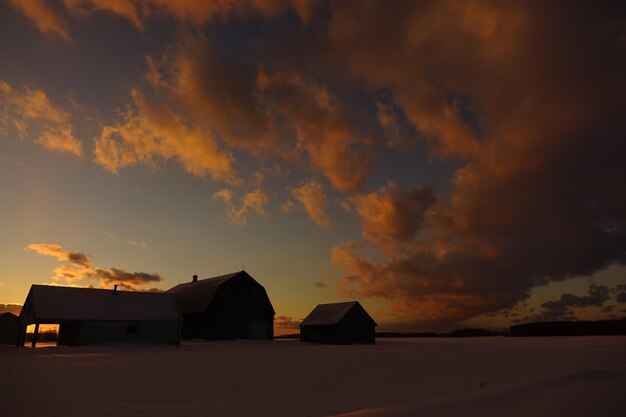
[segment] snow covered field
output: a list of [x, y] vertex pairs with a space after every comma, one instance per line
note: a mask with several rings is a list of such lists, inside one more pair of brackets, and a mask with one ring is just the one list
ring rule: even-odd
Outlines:
[[626, 336], [608, 337], [425, 339], [379, 339], [374, 346], [333, 346], [302, 344], [296, 341], [253, 342], [247, 341], [188, 343], [179, 348], [165, 345], [102, 345], [76, 348], [54, 347], [35, 349], [19, 349], [9, 346], [0, 347], [0, 413], [4, 416], [113, 416], [332, 416], [355, 417], [424, 416], [626, 416]]

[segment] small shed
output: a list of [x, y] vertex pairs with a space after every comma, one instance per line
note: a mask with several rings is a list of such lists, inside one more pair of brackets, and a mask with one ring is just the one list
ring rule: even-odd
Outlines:
[[137, 292], [100, 289], [37, 285], [32, 285], [19, 317], [19, 333], [18, 346], [24, 346], [27, 325], [35, 324], [32, 346], [36, 344], [40, 324], [59, 324], [57, 344], [73, 346], [100, 343], [138, 343], [142, 342], [163, 343], [178, 343], [179, 339], [180, 317], [171, 294], [152, 292]]
[[19, 317], [9, 312], [5, 312], [7, 313], [0, 314], [0, 344], [15, 344], [17, 340], [19, 324]]
[[377, 324], [361, 305], [358, 301], [324, 304], [317, 305], [309, 315], [304, 319], [300, 325], [300, 338], [301, 342], [307, 342], [341, 344], [361, 343], [366, 344], [375, 344], [375, 328]]
[[168, 293], [174, 295], [177, 307], [183, 316], [182, 339], [224, 340], [233, 339], [258, 339], [273, 340], [273, 323], [275, 312], [264, 287], [255, 280], [245, 271], [239, 271], [234, 273], [201, 280], [195, 274], [191, 282], [180, 284], [170, 289]]

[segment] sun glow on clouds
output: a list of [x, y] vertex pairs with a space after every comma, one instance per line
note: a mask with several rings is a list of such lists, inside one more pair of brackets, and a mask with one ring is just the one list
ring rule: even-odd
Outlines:
[[[270, 196], [282, 202], [283, 215], [301, 208], [324, 233], [336, 233], [332, 226], [341, 215], [355, 217], [361, 238], [336, 236], [330, 254], [334, 266], [344, 276], [337, 280], [342, 296], [378, 298], [388, 302], [392, 313], [406, 322], [450, 324], [477, 315], [506, 311], [522, 304], [537, 286], [592, 274], [626, 258], [626, 198], [615, 190], [616, 179], [626, 177], [623, 119], [621, 89], [625, 65], [623, 13], [606, 4], [591, 12], [576, 5], [563, 7], [548, 3], [494, 3], [482, 1], [401, 2], [351, 1], [325, 3], [300, 1], [238, 2], [65, 0], [52, 10], [44, 1], [11, 2], [40, 31], [63, 43], [77, 38], [64, 23], [72, 19], [97, 19], [104, 11], [144, 32], [150, 19], [167, 15], [177, 26], [178, 35], [158, 50], [146, 52], [144, 78], [133, 83], [124, 107], [113, 121], [103, 122], [93, 145], [94, 162], [114, 175], [140, 163], [163, 172], [170, 161], [192, 175], [218, 184], [210, 191], [232, 224], [246, 225], [251, 214], [278, 222], [283, 217], [271, 212]], [[43, 91], [29, 86], [17, 89], [0, 80], [0, 133], [15, 131], [50, 150], [83, 157], [83, 146], [73, 135], [71, 115], [51, 102]], [[59, 282], [76, 282], [89, 277], [105, 284], [117, 279], [134, 287], [151, 281], [151, 276], [90, 266], [89, 259], [55, 245], [38, 244], [31, 249], [69, 263], [54, 269]], [[250, 24], [280, 32], [282, 41], [271, 38], [252, 41], [255, 52], [239, 56], [248, 44], [226, 48], [202, 29], [218, 21], [228, 28]], [[400, 154], [419, 161], [454, 166], [449, 197], [417, 175], [393, 166]], [[573, 306], [603, 308], [607, 299], [601, 287], [590, 286], [587, 295], [564, 294], [537, 309], [553, 318], [570, 315]], [[286, 173], [276, 181], [267, 180], [262, 169], [271, 165]], [[286, 15], [298, 30], [284, 29]]]
[[252, 212], [261, 217], [271, 217], [271, 214], [265, 209], [268, 202], [268, 197], [264, 191], [259, 189], [246, 193], [241, 197], [239, 207], [233, 202], [233, 192], [228, 189], [222, 189], [214, 193], [213, 198], [217, 200], [221, 200], [228, 206], [227, 215], [229, 219], [232, 223], [242, 226], [247, 224], [247, 213]]
[[48, 98], [44, 91], [27, 86], [18, 91], [0, 78], [0, 134], [5, 135], [14, 130], [20, 138], [35, 138], [35, 141], [49, 150], [62, 153], [68, 153], [79, 158], [83, 156], [83, 147], [81, 142], [72, 135], [71, 115], [52, 103]]
[[78, 287], [91, 286], [82, 282], [85, 280], [97, 280], [101, 288], [109, 288], [116, 284], [126, 290], [140, 290], [142, 286], [162, 281], [162, 279], [158, 274], [154, 274], [142, 272], [130, 272], [116, 268], [105, 269], [97, 266], [92, 267], [89, 256], [81, 252], [77, 252], [66, 250], [58, 244], [38, 243], [36, 244], [28, 244], [27, 249], [37, 252], [38, 254], [55, 257], [60, 261], [65, 261], [70, 263], [57, 266], [53, 271], [53, 285], [78, 286]]

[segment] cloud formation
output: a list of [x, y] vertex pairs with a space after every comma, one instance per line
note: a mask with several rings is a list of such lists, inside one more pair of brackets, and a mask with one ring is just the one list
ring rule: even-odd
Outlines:
[[[360, 219], [363, 242], [350, 242], [332, 249], [333, 265], [346, 272], [340, 283], [344, 291], [356, 297], [380, 297], [388, 300], [394, 313], [406, 321], [448, 323], [508, 308], [525, 299], [534, 286], [595, 272], [612, 263], [626, 263], [626, 198], [617, 185], [626, 176], [623, 105], [623, 75], [626, 71], [624, 11], [622, 4], [609, 2], [593, 8], [575, 1], [565, 7], [551, 2], [506, 3], [481, 0], [425, 2], [369, 0], [307, 3], [298, 1], [242, 2], [149, 1], [143, 2], [64, 1], [68, 13], [115, 13], [141, 29], [148, 18], [166, 13], [186, 28], [174, 44], [147, 58], [147, 75], [152, 91], [134, 89], [130, 105], [117, 122], [106, 126], [95, 142], [96, 162], [113, 173], [137, 163], [157, 168], [172, 159], [191, 174], [229, 183], [229, 187], [244, 184], [237, 159], [266, 160], [296, 167], [307, 177], [317, 176], [346, 196], [344, 206]], [[456, 168], [448, 190], [438, 193], [418, 176], [372, 189], [365, 188], [380, 155], [417, 150], [436, 162], [453, 163]], [[300, 18], [271, 39], [254, 45], [253, 52], [224, 47], [201, 32], [200, 24], [219, 18], [222, 22], [267, 24], [288, 10]], [[329, 225], [325, 194], [320, 182], [301, 182], [296, 178], [286, 212], [298, 201], [317, 224]], [[213, 196], [225, 202], [231, 221], [243, 225], [249, 212], [266, 215], [267, 195], [258, 189], [235, 201], [231, 188], [223, 188]], [[43, 31], [63, 36], [58, 23], [37, 26]], [[553, 310], [575, 299], [554, 300]], [[40, 13], [21, 10], [36, 22]], [[41, 140], [45, 146], [58, 147], [53, 140]], [[10, 124], [20, 131], [24, 123]]]
[[361, 228], [363, 237], [371, 243], [385, 249], [389, 252], [394, 252], [397, 247], [396, 242], [407, 242], [414, 238], [424, 223], [426, 214], [431, 207], [436, 203], [437, 198], [433, 187], [418, 187], [414, 190], [404, 191], [399, 189], [394, 183], [390, 182], [378, 191], [366, 194], [360, 194], [349, 197], [343, 204], [344, 208], [355, 211], [362, 221]]
[[[617, 111], [621, 106], [615, 87], [624, 85], [620, 73], [625, 69], [623, 29], [618, 29], [620, 12], [608, 5], [591, 13], [576, 3], [565, 9], [545, 3], [511, 3], [468, 2], [398, 3], [393, 7], [374, 2], [342, 2], [333, 13], [330, 33], [339, 54], [345, 54], [352, 70], [370, 84], [391, 86], [395, 102], [429, 142], [432, 158], [458, 158], [469, 161], [454, 173], [451, 197], [429, 207], [417, 235], [404, 242], [391, 236], [413, 236], [415, 222], [396, 231], [374, 226], [404, 225], [400, 213], [390, 213], [377, 223], [365, 220], [374, 217], [363, 215], [363, 233], [374, 246], [383, 246], [374, 236], [383, 236], [400, 256], [390, 256], [382, 262], [370, 262], [355, 243], [333, 248], [334, 263], [349, 273], [342, 281], [345, 290], [356, 295], [388, 298], [394, 311], [408, 320], [449, 322], [508, 307], [527, 297], [530, 288], [550, 281], [591, 274], [613, 262], [626, 260], [626, 197], [613, 189], [616, 179], [626, 176], [623, 160], [625, 126]], [[562, 25], [551, 24], [558, 18]]]
[[163, 160], [176, 159], [185, 170], [191, 174], [201, 177], [209, 176], [211, 179], [233, 183], [239, 182], [233, 167], [233, 158], [229, 153], [220, 149], [216, 140], [209, 132], [195, 127], [189, 127], [168, 107], [164, 105], [158, 107], [152, 106], [138, 90], [134, 90], [132, 94], [133, 106], [127, 109], [121, 122], [104, 126], [99, 137], [95, 139], [95, 162], [114, 174], [122, 168], [140, 163], [144, 163], [156, 169]]
[[290, 189], [290, 192], [293, 198], [299, 202], [311, 219], [318, 225], [324, 227], [330, 227], [330, 221], [327, 215], [326, 210], [327, 199], [321, 182], [315, 179], [309, 179], [301, 182], [297, 187]]
[[26, 16], [35, 26], [41, 33], [57, 36], [66, 41], [70, 41], [71, 38], [64, 24], [61, 19], [49, 6], [45, 0], [10, 0], [10, 2], [15, 8]]
[[83, 157], [83, 147], [81, 142], [72, 135], [71, 116], [61, 108], [51, 102], [44, 91], [27, 86], [17, 90], [0, 78], [0, 134], [5, 135], [13, 131], [21, 138], [31, 137], [42, 146], [51, 151], [70, 154], [79, 157]]
[[27, 245], [27, 248], [43, 255], [56, 257], [59, 261], [67, 261], [76, 266], [88, 267], [90, 263], [89, 258], [85, 253], [69, 251], [64, 249], [60, 246], [61, 245], [44, 243], [36, 243]]
[[294, 319], [293, 317], [285, 316], [279, 316], [275, 317], [274, 322], [275, 327], [282, 329], [290, 329], [299, 330], [299, 327], [301, 320]]
[[581, 308], [591, 306], [602, 307], [606, 301], [610, 299], [610, 291], [608, 287], [602, 285], [592, 284], [588, 290], [588, 294], [583, 296], [578, 296], [571, 293], [563, 293], [558, 300], [552, 300], [542, 303], [543, 312], [536, 318], [539, 320], [552, 320], [576, 317], [572, 308]]
[[219, 1], [187, 0], [172, 1], [168, 0], [145, 0], [138, 2], [131, 0], [63, 0], [56, 10], [51, 9], [45, 0], [10, 0], [11, 4], [31, 21], [39, 31], [45, 34], [53, 34], [67, 41], [72, 40], [60, 14], [62, 6], [67, 17], [84, 18], [96, 13], [103, 12], [114, 14], [129, 20], [138, 29], [143, 30], [145, 21], [150, 17], [164, 15], [170, 16], [183, 23], [198, 25], [214, 19], [226, 19], [231, 16], [245, 17], [249, 14], [256, 14], [269, 19], [278, 15], [286, 10], [291, 9], [300, 16], [304, 23], [308, 20], [315, 7], [315, 3], [301, 0], [271, 0], [255, 1], [241, 0]]
[[79, 252], [70, 251], [57, 244], [39, 243], [35, 244], [29, 244], [27, 248], [43, 255], [56, 257], [58, 261], [65, 261], [69, 263], [60, 265], [54, 268], [52, 278], [55, 284], [60, 284], [74, 286], [85, 286], [80, 282], [86, 279], [95, 280], [99, 282], [100, 287], [105, 288], [109, 288], [117, 284], [122, 288], [128, 290], [140, 290], [145, 285], [162, 281], [162, 277], [157, 274], [141, 272], [130, 272], [116, 268], [110, 268], [106, 269], [98, 266], [91, 266], [90, 258], [86, 254]]
[[243, 226], [247, 223], [247, 215], [250, 211], [261, 217], [269, 217], [272, 215], [267, 211], [266, 207], [269, 200], [267, 195], [263, 190], [259, 189], [246, 193], [241, 197], [239, 207], [233, 201], [233, 192], [229, 189], [221, 189], [213, 194], [213, 199], [222, 200], [227, 206], [227, 216], [232, 223]]

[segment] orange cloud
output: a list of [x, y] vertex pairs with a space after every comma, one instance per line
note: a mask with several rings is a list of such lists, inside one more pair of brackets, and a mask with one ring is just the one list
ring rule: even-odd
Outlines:
[[34, 244], [30, 244], [26, 247], [42, 255], [51, 256], [55, 257], [61, 261], [68, 261], [73, 264], [78, 266], [87, 267], [89, 266], [89, 258], [86, 254], [79, 252], [74, 252], [63, 249], [60, 245], [43, 243], [38, 243]]
[[361, 230], [364, 238], [376, 245], [389, 249], [391, 244], [393, 253], [393, 244], [398, 241], [406, 242], [414, 237], [424, 222], [427, 211], [436, 203], [436, 196], [434, 190], [429, 187], [421, 187], [411, 191], [405, 192], [397, 188], [394, 183], [390, 183], [378, 192], [357, 195], [347, 198], [343, 207], [356, 212], [362, 220]]
[[[317, 179], [310, 179], [305, 181], [302, 181], [298, 187], [290, 189], [291, 194], [302, 206], [311, 219], [318, 225], [324, 227], [329, 227], [330, 223], [326, 211], [327, 199], [322, 185]], [[291, 208], [285, 207], [285, 211]]]
[[72, 135], [71, 126], [69, 126], [53, 131], [43, 131], [37, 140], [37, 142], [49, 150], [59, 152], [72, 154], [78, 157], [82, 157], [83, 151], [82, 143], [79, 141]]
[[110, 268], [106, 269], [98, 266], [92, 267], [88, 256], [81, 252], [68, 251], [58, 244], [39, 243], [35, 244], [29, 244], [27, 248], [43, 255], [56, 257], [60, 261], [66, 261], [70, 263], [57, 266], [53, 271], [53, 285], [86, 286], [80, 282], [86, 279], [97, 280], [102, 288], [109, 288], [116, 284], [127, 290], [139, 290], [141, 286], [153, 283], [159, 282], [163, 279], [157, 274], [141, 272], [130, 272], [116, 268]]
[[122, 168], [140, 163], [145, 163], [153, 168], [157, 167], [159, 162], [171, 159], [177, 160], [185, 170], [191, 174], [201, 177], [209, 176], [213, 179], [237, 184], [239, 181], [233, 167], [234, 160], [230, 153], [220, 149], [216, 140], [208, 131], [186, 125], [173, 110], [164, 105], [157, 107], [151, 106], [139, 91], [134, 90], [132, 94], [134, 108], [127, 111], [122, 122], [103, 127], [100, 137], [95, 139], [95, 162], [115, 174]]
[[25, 86], [21, 91], [16, 90], [7, 83], [0, 79], [0, 134], [7, 134], [13, 129], [21, 138], [34, 136], [37, 143], [52, 151], [71, 154], [78, 157], [83, 157], [83, 147], [81, 142], [73, 136], [70, 115], [50, 101], [44, 91]]
[[[75, 17], [84, 18], [98, 12], [110, 13], [129, 20], [138, 29], [143, 30], [145, 20], [150, 17], [162, 15], [170, 16], [182, 23], [190, 23], [198, 25], [217, 18], [225, 20], [232, 16], [245, 17], [252, 14], [261, 16], [268, 19], [275, 17], [288, 10], [293, 10], [304, 23], [308, 22], [317, 6], [314, 2], [303, 0], [234, 0], [224, 1], [180, 0], [175, 1], [165, 0], [145, 0], [138, 2], [131, 0], [63, 0], [62, 4], [67, 12]], [[47, 6], [45, 0], [10, 0], [12, 6], [25, 15], [43, 34], [52, 33], [67, 41], [72, 40], [60, 16]]]
[[11, 4], [18, 10], [24, 14], [37, 28], [41, 32], [45, 34], [53, 34], [67, 41], [71, 40], [70, 36], [61, 20], [46, 3], [46, 0], [10, 0]]
[[221, 189], [213, 194], [213, 199], [219, 199], [225, 202], [228, 208], [227, 215], [230, 221], [235, 224], [244, 226], [247, 222], [247, 218], [246, 216], [248, 212], [253, 212], [262, 217], [269, 217], [272, 215], [265, 209], [269, 200], [267, 195], [263, 190], [259, 189], [244, 194], [241, 199], [241, 203], [238, 208], [233, 201], [233, 192], [228, 189]]
[[310, 168], [328, 178], [335, 188], [348, 190], [361, 187], [371, 167], [372, 156], [369, 143], [370, 138], [361, 133], [349, 121], [349, 113], [340, 99], [332, 94], [324, 85], [297, 72], [277, 72], [271, 74], [219, 54], [208, 41], [188, 36], [182, 46], [165, 54], [159, 59], [149, 58], [147, 77], [164, 98], [178, 107], [190, 123], [216, 133], [227, 146], [261, 158], [278, 157], [291, 164], [306, 160]]

